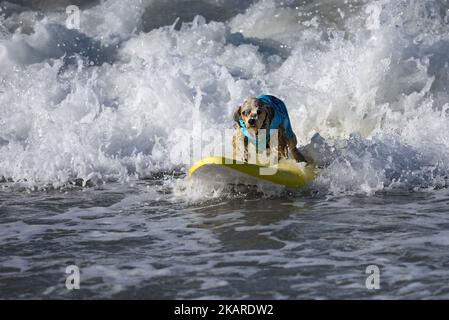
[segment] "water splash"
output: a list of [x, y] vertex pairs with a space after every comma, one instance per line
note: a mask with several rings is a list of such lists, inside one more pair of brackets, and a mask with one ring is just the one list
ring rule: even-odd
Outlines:
[[[232, 127], [232, 112], [247, 96], [268, 92], [283, 98], [288, 106], [293, 125], [301, 144], [307, 144], [317, 131], [335, 151], [316, 185], [328, 192], [354, 192], [371, 193], [388, 188], [444, 187], [449, 167], [447, 114], [449, 67], [448, 4], [444, 1], [348, 1], [343, 4], [322, 1], [318, 4], [295, 1], [268, 1], [248, 2], [236, 12], [225, 2], [207, 4], [225, 8], [229, 16], [213, 21], [214, 10], [204, 10], [205, 17], [176, 23], [167, 17], [167, 26], [150, 26], [145, 21], [152, 18], [150, 7], [158, 1], [134, 1], [125, 5], [119, 1], [110, 0], [83, 9], [81, 16], [81, 31], [75, 31], [64, 28], [65, 14], [62, 10], [35, 11], [2, 2], [3, 13], [0, 24], [0, 176], [33, 186], [62, 186], [76, 179], [88, 180], [98, 184], [110, 180], [126, 181], [148, 177], [161, 170], [174, 170], [182, 166], [182, 159], [172, 156], [174, 150], [189, 144], [195, 116], [203, 128], [221, 131]], [[189, 5], [188, 1], [178, 1], [180, 7]], [[210, 147], [211, 141], [203, 141], [204, 147]], [[198, 106], [197, 93], [201, 91], [201, 100]], [[18, 20], [26, 24], [18, 28]]]

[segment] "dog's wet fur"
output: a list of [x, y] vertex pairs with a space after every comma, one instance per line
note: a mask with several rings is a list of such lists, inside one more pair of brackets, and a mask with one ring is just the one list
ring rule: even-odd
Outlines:
[[[233, 151], [233, 158], [239, 161], [248, 162], [248, 139], [242, 132], [240, 124], [240, 117], [243, 121], [248, 131], [252, 133], [257, 137], [261, 129], [270, 130], [271, 121], [273, 120], [276, 111], [272, 107], [260, 100], [254, 97], [249, 97], [242, 105], [238, 107], [234, 114], [234, 119], [236, 123], [234, 126], [235, 131], [232, 139]], [[258, 152], [259, 158], [261, 153], [265, 153], [263, 156], [267, 157], [277, 152], [278, 156], [278, 160], [289, 158], [289, 151], [294, 159], [299, 162], [306, 160], [296, 147], [297, 143], [296, 134], [288, 138], [284, 127], [282, 125], [278, 128], [271, 128], [278, 130], [278, 136], [277, 143], [271, 141], [276, 139], [272, 138], [267, 142], [266, 151]]]

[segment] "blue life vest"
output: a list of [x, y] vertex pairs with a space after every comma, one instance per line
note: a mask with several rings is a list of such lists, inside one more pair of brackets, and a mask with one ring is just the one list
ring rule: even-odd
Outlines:
[[[270, 131], [274, 129], [278, 129], [281, 124], [285, 130], [286, 135], [290, 140], [294, 135], [291, 125], [286, 107], [282, 100], [270, 95], [262, 95], [257, 98], [274, 109], [275, 112], [269, 128], [266, 129], [267, 132], [266, 143], [268, 143], [270, 139], [271, 132]], [[262, 146], [258, 146], [258, 139], [252, 136], [251, 135], [246, 127], [245, 123], [241, 117], [239, 123], [243, 134], [247, 137], [248, 141], [255, 145], [260, 152], [266, 149], [266, 145]]]

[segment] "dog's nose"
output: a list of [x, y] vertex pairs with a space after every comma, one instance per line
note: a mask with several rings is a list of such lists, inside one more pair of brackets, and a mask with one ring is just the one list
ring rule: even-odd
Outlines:
[[252, 125], [256, 123], [256, 119], [252, 118], [251, 117], [248, 121], [249, 124]]

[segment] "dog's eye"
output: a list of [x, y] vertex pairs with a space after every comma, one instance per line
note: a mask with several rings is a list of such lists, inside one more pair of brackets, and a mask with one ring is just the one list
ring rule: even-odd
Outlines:
[[257, 113], [259, 116], [262, 112], [262, 110], [258, 109], [257, 112]]

